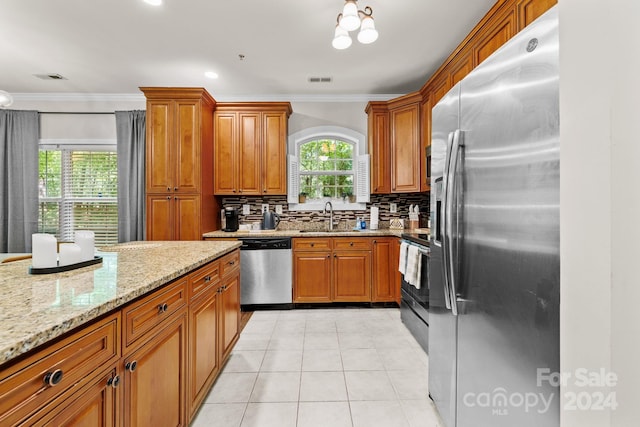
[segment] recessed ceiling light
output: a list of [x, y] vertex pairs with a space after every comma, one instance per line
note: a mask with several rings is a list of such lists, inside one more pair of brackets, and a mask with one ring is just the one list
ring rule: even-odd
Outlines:
[[144, 0], [145, 3], [155, 6], [158, 6], [162, 4], [162, 0]]
[[208, 78], [212, 79], [216, 79], [220, 76], [218, 74], [212, 71], [207, 71], [203, 74]]

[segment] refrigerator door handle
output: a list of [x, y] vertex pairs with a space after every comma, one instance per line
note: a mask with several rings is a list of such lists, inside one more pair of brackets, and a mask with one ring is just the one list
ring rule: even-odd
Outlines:
[[441, 233], [442, 237], [442, 250], [443, 254], [442, 259], [443, 264], [444, 294], [445, 305], [448, 310], [452, 310], [452, 307], [455, 306], [455, 299], [451, 301], [451, 296], [449, 274], [449, 266], [450, 262], [448, 258], [449, 255], [448, 246], [449, 245], [447, 231], [449, 229], [447, 208], [449, 197], [448, 191], [449, 185], [449, 175], [450, 163], [452, 155], [452, 149], [454, 137], [454, 132], [450, 132], [447, 139], [447, 151], [445, 159], [443, 178], [443, 186], [442, 205], [440, 215], [442, 219], [441, 223], [442, 227]]
[[454, 202], [456, 199], [457, 182], [456, 181], [458, 160], [460, 151], [463, 146], [463, 132], [459, 129], [453, 133], [453, 139], [451, 147], [451, 153], [447, 170], [447, 187], [445, 192], [446, 196], [445, 206], [446, 232], [444, 240], [447, 244], [445, 250], [447, 261], [448, 274], [446, 274], [449, 278], [448, 282], [449, 300], [451, 303], [451, 310], [454, 315], [458, 315], [456, 300], [456, 288], [457, 290], [456, 280], [455, 261], [453, 239], [454, 235], [453, 224], [453, 219], [456, 218], [456, 225], [458, 222], [458, 214], [457, 209], [454, 216]]

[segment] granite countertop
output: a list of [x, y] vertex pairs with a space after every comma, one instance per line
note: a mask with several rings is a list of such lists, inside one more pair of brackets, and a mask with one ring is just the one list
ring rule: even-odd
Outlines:
[[149, 241], [145, 242], [132, 242], [103, 248], [96, 254], [103, 257], [103, 263], [63, 273], [36, 275], [27, 274], [31, 259], [0, 264], [0, 353], [0, 365], [28, 351], [125, 304], [161, 286], [178, 277], [241, 246], [239, 241], [209, 241], [171, 242]]
[[249, 231], [239, 230], [235, 232], [227, 232], [219, 230], [203, 234], [203, 238], [223, 238], [266, 237], [357, 237], [394, 236], [400, 237], [405, 230], [384, 229], [374, 230], [367, 229], [363, 230], [355, 230], [339, 229], [330, 231], [314, 230], [261, 230]]

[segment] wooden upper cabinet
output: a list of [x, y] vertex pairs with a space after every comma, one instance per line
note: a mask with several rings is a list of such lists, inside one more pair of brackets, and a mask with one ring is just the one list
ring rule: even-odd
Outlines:
[[219, 103], [214, 114], [215, 129], [214, 134], [215, 156], [214, 191], [216, 195], [258, 195], [262, 194], [285, 195], [287, 190], [286, 169], [286, 156], [288, 129], [287, 125], [288, 117], [291, 113], [290, 103], [249, 103]]
[[286, 194], [287, 190], [287, 180], [286, 167], [281, 167], [286, 164], [287, 145], [286, 143], [288, 134], [287, 117], [287, 112], [264, 112], [263, 117], [262, 132], [263, 132], [262, 157], [262, 193], [275, 195]]
[[449, 73], [450, 84], [448, 85], [451, 87], [455, 86], [456, 84], [472, 71], [474, 67], [473, 60], [473, 56], [471, 50], [466, 51], [461, 53], [460, 58], [455, 61], [451, 66]]
[[557, 0], [518, 0], [516, 4], [518, 21], [517, 24], [518, 31], [520, 31], [557, 3]]
[[243, 113], [239, 113], [238, 157], [236, 163], [238, 172], [238, 191], [245, 195], [259, 195], [261, 192], [261, 163], [260, 159], [261, 155], [261, 117], [260, 113]]
[[386, 194], [391, 193], [391, 174], [389, 128], [389, 113], [385, 102], [371, 102], [367, 107], [366, 111], [368, 115], [368, 150], [370, 157], [370, 190], [372, 194]]
[[234, 194], [237, 188], [237, 165], [235, 152], [237, 135], [238, 121], [236, 113], [230, 112], [220, 112], [216, 111], [214, 114], [214, 156], [215, 160], [214, 175], [214, 190], [215, 194]]
[[431, 114], [432, 106], [431, 97], [427, 96], [420, 105], [421, 120], [420, 124], [421, 134], [420, 171], [421, 169], [420, 181], [421, 191], [430, 191], [431, 167], [430, 163], [431, 157]]
[[171, 148], [172, 142], [171, 131], [173, 128], [173, 116], [172, 112], [173, 102], [164, 100], [149, 102], [147, 106], [146, 171], [146, 193], [163, 193], [169, 191], [173, 184], [173, 173], [172, 152]]
[[504, 44], [516, 34], [516, 14], [514, 9], [505, 9], [505, 11], [494, 16], [486, 23], [487, 27], [486, 30], [481, 31], [477, 40], [473, 42], [474, 67], [478, 65]]
[[432, 101], [434, 106], [440, 99], [442, 99], [451, 88], [450, 79], [447, 73], [443, 72], [438, 75], [430, 84], [428, 93], [432, 94], [431, 95]]
[[176, 122], [176, 149], [174, 185], [174, 191], [194, 193], [200, 191], [200, 119], [200, 107], [199, 102], [189, 101], [177, 101], [175, 104], [177, 121]]
[[391, 191], [400, 193], [415, 192], [420, 192], [420, 103], [415, 103], [395, 109], [390, 109], [391, 146]]
[[146, 221], [146, 240], [200, 240], [203, 233], [219, 228], [218, 203], [213, 196], [213, 124], [212, 120], [215, 101], [204, 88], [141, 87], [147, 99], [146, 132], [146, 182], [147, 198]]

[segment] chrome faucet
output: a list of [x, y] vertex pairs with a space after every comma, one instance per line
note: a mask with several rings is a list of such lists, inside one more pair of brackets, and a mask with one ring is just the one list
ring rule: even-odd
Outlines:
[[330, 216], [329, 223], [329, 230], [332, 231], [333, 229], [333, 207], [331, 202], [329, 201], [328, 200], [325, 204], [324, 209], [324, 214], [328, 213], [327, 212], [327, 206], [329, 206], [329, 212]]

